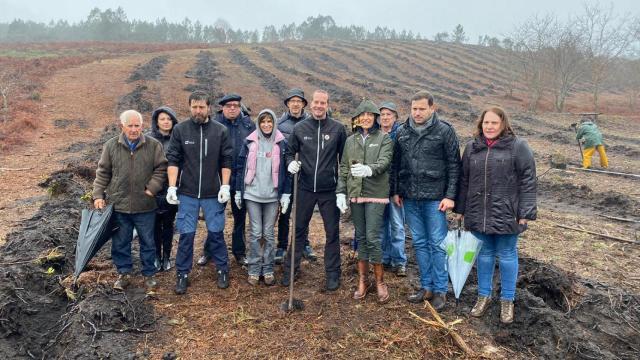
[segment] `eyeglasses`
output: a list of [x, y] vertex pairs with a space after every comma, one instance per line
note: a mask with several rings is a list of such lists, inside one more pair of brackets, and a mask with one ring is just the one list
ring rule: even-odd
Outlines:
[[228, 103], [227, 103], [222, 106], [225, 108], [232, 108], [230, 109], [236, 108], [240, 108], [241, 106], [240, 104]]
[[295, 104], [300, 104], [305, 103], [301, 100], [292, 99], [288, 101], [288, 103]]

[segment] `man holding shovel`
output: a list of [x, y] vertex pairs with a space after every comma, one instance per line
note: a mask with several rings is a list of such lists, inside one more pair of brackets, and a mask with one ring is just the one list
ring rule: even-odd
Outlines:
[[580, 124], [577, 128], [576, 138], [579, 143], [583, 145], [584, 149], [582, 151], [583, 165], [581, 166], [585, 169], [591, 168], [591, 159], [596, 150], [598, 151], [600, 159], [600, 164], [602, 168], [608, 168], [608, 160], [603, 143], [602, 134], [595, 123], [590, 118], [586, 118], [581, 119]]
[[[334, 291], [339, 288], [341, 271], [340, 266], [339, 221], [339, 211], [336, 205], [336, 191], [338, 167], [341, 158], [346, 138], [346, 131], [343, 125], [326, 114], [329, 104], [329, 94], [323, 90], [317, 90], [312, 94], [311, 109], [311, 117], [305, 119], [296, 124], [289, 139], [288, 170], [291, 174], [299, 174], [299, 184], [298, 193], [293, 196], [296, 202], [295, 237], [294, 271], [298, 273], [299, 266], [306, 236], [315, 205], [318, 205], [324, 224], [326, 239], [324, 257], [326, 280], [325, 286], [328, 291]], [[292, 255], [290, 250], [285, 259], [285, 274], [289, 273], [292, 265]], [[289, 277], [285, 276], [280, 283], [284, 286], [289, 286]], [[295, 154], [299, 154], [299, 161], [294, 160]]]

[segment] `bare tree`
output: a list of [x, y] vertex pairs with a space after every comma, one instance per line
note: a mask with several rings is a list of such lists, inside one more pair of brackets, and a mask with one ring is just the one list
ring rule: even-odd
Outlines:
[[582, 50], [583, 40], [581, 34], [575, 30], [574, 22], [569, 22], [565, 24], [556, 23], [550, 30], [549, 38], [551, 42], [544, 52], [547, 63], [551, 88], [554, 98], [554, 102], [555, 110], [559, 112], [564, 111], [565, 102], [570, 93], [581, 79], [586, 70], [585, 65], [586, 60]]
[[538, 105], [546, 89], [547, 79], [548, 74], [546, 70], [547, 61], [545, 57], [544, 50], [548, 48], [551, 43], [552, 34], [557, 22], [556, 18], [550, 14], [543, 17], [536, 15], [528, 20], [514, 31], [511, 37], [514, 45], [514, 50], [511, 54], [515, 56], [523, 79], [528, 92], [529, 100], [528, 109], [533, 112], [537, 111]]
[[638, 30], [634, 26], [638, 22], [627, 16], [620, 16], [613, 13], [613, 3], [608, 8], [604, 8], [597, 4], [584, 4], [584, 14], [577, 18], [576, 30], [585, 36], [585, 50], [588, 62], [591, 87], [593, 99], [594, 111], [598, 111], [599, 96], [604, 82], [610, 74], [611, 69], [616, 59], [628, 50]]

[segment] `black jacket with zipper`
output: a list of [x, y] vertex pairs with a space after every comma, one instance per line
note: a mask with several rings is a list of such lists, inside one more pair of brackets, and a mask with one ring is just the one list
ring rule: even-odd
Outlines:
[[456, 202], [454, 212], [464, 215], [465, 229], [490, 234], [517, 234], [525, 230], [526, 226], [517, 224], [520, 219], [535, 220], [537, 211], [536, 200], [536, 190], [537, 186], [535, 162], [532, 152], [525, 140], [509, 135], [499, 139], [492, 147], [488, 147], [484, 137], [478, 137], [468, 142], [464, 151], [462, 159], [463, 166], [459, 193]]
[[404, 198], [416, 200], [435, 200], [439, 201], [445, 198], [455, 200], [458, 186], [460, 171], [460, 154], [457, 136], [452, 126], [446, 122], [439, 119], [435, 112], [431, 121], [420, 133], [414, 127], [413, 120], [409, 119], [397, 129], [392, 168], [390, 179], [391, 195], [399, 195]]
[[181, 173], [178, 183], [178, 193], [197, 198], [206, 198], [217, 197], [221, 182], [221, 169], [226, 168], [232, 171], [233, 151], [228, 135], [228, 129], [220, 123], [211, 119], [205, 123], [200, 124], [190, 118], [176, 125], [173, 129], [167, 152], [167, 158], [170, 166], [180, 167]]
[[302, 164], [299, 177], [299, 185], [302, 190], [313, 192], [322, 192], [335, 191], [337, 185], [338, 167], [341, 160], [345, 142], [347, 137], [345, 128], [343, 124], [327, 116], [325, 119], [319, 120], [309, 117], [297, 123], [294, 127], [293, 132], [289, 138], [289, 150], [287, 156], [287, 164], [294, 160], [295, 154], [299, 152], [299, 159]]

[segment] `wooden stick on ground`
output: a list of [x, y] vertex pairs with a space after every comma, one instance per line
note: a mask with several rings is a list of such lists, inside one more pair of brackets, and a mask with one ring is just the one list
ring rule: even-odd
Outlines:
[[590, 234], [600, 236], [604, 238], [623, 242], [635, 244], [639, 244], [636, 241], [628, 239], [618, 237], [604, 234], [591, 231], [573, 227], [561, 224], [555, 224], [555, 226], [571, 230]]
[[580, 168], [582, 167], [569, 166], [570, 169], [575, 170], [589, 172], [599, 173], [617, 176], [631, 177], [636, 178], [640, 178], [640, 174], [626, 173], [603, 170], [591, 169]]
[[0, 171], [25, 171], [34, 169], [32, 167], [14, 168], [0, 167]]
[[626, 222], [639, 223], [640, 223], [640, 221], [634, 219], [624, 218], [606, 215], [607, 214], [599, 214], [599, 216], [609, 219]]
[[408, 312], [414, 317], [426, 324], [437, 328], [446, 331], [449, 336], [451, 337], [454, 342], [465, 354], [470, 356], [474, 356], [475, 354], [472, 349], [468, 346], [462, 337], [454, 330], [452, 325], [460, 321], [454, 321], [453, 323], [447, 324], [443, 321], [435, 309], [431, 305], [427, 300], [425, 306], [431, 313], [436, 320], [436, 321], [427, 320], [423, 318], [411, 311]]

